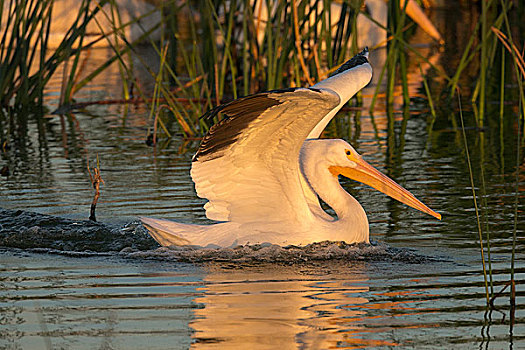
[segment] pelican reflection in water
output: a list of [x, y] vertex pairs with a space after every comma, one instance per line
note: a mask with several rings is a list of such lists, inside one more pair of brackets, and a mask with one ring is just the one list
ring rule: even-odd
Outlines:
[[[202, 283], [201, 294], [193, 302], [203, 307], [193, 309], [194, 317], [189, 326], [194, 330], [192, 349], [317, 349], [391, 347], [398, 344], [385, 338], [384, 326], [393, 332], [392, 315], [389, 311], [381, 316], [370, 316], [371, 310], [385, 307], [384, 300], [380, 297], [369, 299], [369, 279], [365, 263], [331, 262], [325, 265], [321, 264], [294, 266], [285, 266], [276, 264], [251, 266], [243, 266], [239, 269], [211, 264], [206, 266], [207, 274]], [[393, 303], [389, 310], [393, 313], [399, 313], [404, 306]], [[376, 326], [371, 328], [367, 327], [368, 324]]]
[[[365, 49], [341, 66], [334, 75], [308, 88], [294, 88], [264, 92], [241, 98], [220, 106], [208, 112], [205, 117], [212, 118], [221, 112], [226, 117], [211, 128], [203, 140], [193, 159], [191, 173], [198, 196], [209, 200], [204, 206], [207, 218], [220, 222], [209, 225], [184, 224], [153, 218], [140, 218], [151, 234], [162, 246], [178, 245], [217, 246], [225, 247], [266, 242], [281, 245], [303, 245], [326, 240], [352, 243], [369, 241], [369, 228], [367, 216], [358, 201], [345, 191], [338, 181], [339, 175], [364, 183], [407, 205], [441, 219], [440, 215], [426, 206], [405, 189], [367, 163], [346, 141], [339, 139], [318, 139], [324, 128], [346, 102], [369, 82], [372, 76], [372, 68], [368, 61], [368, 50]], [[335, 211], [336, 218], [329, 215], [321, 208], [319, 197]]]

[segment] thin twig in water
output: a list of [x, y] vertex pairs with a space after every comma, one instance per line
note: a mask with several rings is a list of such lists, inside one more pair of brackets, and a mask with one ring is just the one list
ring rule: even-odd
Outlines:
[[89, 220], [96, 222], [96, 218], [95, 213], [96, 207], [100, 193], [100, 183], [106, 184], [105, 183], [101, 176], [100, 171], [99, 159], [97, 154], [97, 166], [93, 168], [93, 174], [89, 165], [89, 156], [87, 162], [87, 167], [90, 178], [92, 185], [95, 190], [95, 194], [93, 200], [91, 204]]

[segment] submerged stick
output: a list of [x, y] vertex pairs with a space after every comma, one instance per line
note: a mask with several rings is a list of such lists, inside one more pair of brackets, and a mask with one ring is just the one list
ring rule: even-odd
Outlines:
[[100, 193], [100, 183], [105, 183], [103, 179], [101, 178], [99, 160], [97, 153], [97, 165], [93, 169], [93, 175], [89, 166], [89, 159], [88, 157], [87, 167], [90, 178], [92, 185], [95, 190], [95, 194], [91, 204], [89, 220], [96, 222], [96, 218], [95, 213], [96, 207]]

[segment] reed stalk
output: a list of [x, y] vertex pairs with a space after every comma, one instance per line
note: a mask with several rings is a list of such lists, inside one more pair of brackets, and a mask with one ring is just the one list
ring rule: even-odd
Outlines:
[[[113, 38], [116, 52], [120, 52], [120, 46], [121, 46], [119, 38], [121, 37], [125, 37], [124, 32], [124, 28], [117, 3], [113, 0], [110, 0], [110, 16], [105, 14], [108, 19], [112, 20], [109, 22], [113, 24]], [[122, 94], [124, 99], [128, 99], [131, 97], [130, 94], [131, 86], [132, 82], [133, 62], [132, 58], [128, 50], [128, 58], [125, 65], [122, 59], [118, 61], [119, 72], [121, 77], [122, 87]], [[101, 27], [97, 21], [99, 28]]]
[[[511, 318], [511, 328], [514, 323], [514, 314], [516, 306], [515, 275], [516, 242], [517, 242], [518, 213], [519, 191], [520, 162], [521, 133], [521, 122], [522, 118], [518, 115], [518, 135], [517, 140], [516, 163], [515, 187], [514, 208], [514, 215], [512, 239], [512, 247], [510, 271], [510, 275], [511, 291], [510, 296]], [[524, 85], [520, 84], [520, 94], [523, 100], [524, 95], [523, 86]], [[523, 106], [521, 100], [520, 101], [521, 108]], [[522, 115], [525, 120], [525, 112]]]
[[[338, 22], [344, 25], [336, 30], [335, 37], [330, 26], [332, 15], [329, 10], [329, 1], [324, 1], [325, 8], [305, 1], [280, 2], [274, 5], [270, 2], [261, 2], [262, 6], [268, 6], [268, 21], [261, 21], [260, 16], [262, 7], [253, 7], [248, 0], [239, 0], [231, 2], [204, 0], [200, 3], [201, 21], [197, 23], [194, 18], [190, 4], [185, 2], [175, 11], [186, 11], [190, 37], [182, 37], [175, 29], [171, 40], [176, 48], [178, 63], [172, 61], [163, 69], [169, 79], [177, 85], [178, 91], [175, 95], [166, 91], [166, 81], [158, 81], [156, 74], [152, 73], [160, 87], [155, 91], [160, 91], [170, 108], [175, 114], [178, 109], [190, 127], [200, 134], [206, 132], [209, 126], [197, 117], [205, 110], [244, 94], [290, 86], [301, 86], [314, 84], [316, 80], [326, 76], [328, 62], [343, 62], [348, 55], [348, 40], [355, 32], [355, 19], [360, 11], [350, 11], [350, 6], [345, 3]], [[192, 108], [181, 111], [184, 107], [176, 103], [179, 98], [186, 98]], [[181, 79], [189, 79], [196, 82], [188, 90]], [[157, 43], [151, 43], [155, 50], [162, 56]], [[197, 34], [199, 25], [207, 35]], [[202, 104], [191, 101], [206, 99], [206, 103]], [[169, 17], [175, 13], [167, 13]]]
[[501, 68], [500, 91], [500, 97], [499, 120], [499, 127], [500, 149], [500, 161], [501, 163], [500, 168], [500, 172], [503, 176], [505, 169], [504, 149], [505, 149], [503, 124], [504, 117], [505, 95], [505, 63], [506, 57], [505, 52], [505, 48], [502, 44], [501, 49], [501, 65], [500, 70]]
[[505, 12], [504, 17], [506, 29], [508, 33], [508, 38], [503, 33], [495, 31], [499, 39], [503, 44], [507, 50], [509, 50], [513, 58], [514, 68], [520, 97], [519, 101], [518, 116], [516, 159], [515, 182], [514, 213], [514, 217], [512, 239], [512, 247], [510, 271], [510, 280], [511, 290], [510, 294], [511, 320], [511, 327], [513, 327], [515, 319], [516, 299], [515, 265], [517, 236], [519, 192], [520, 160], [520, 154], [522, 127], [522, 119], [525, 125], [525, 91], [523, 81], [525, 78], [525, 63], [524, 56], [515, 45], [512, 37], [512, 33], [507, 15]]
[[[126, 43], [125, 45], [117, 47], [110, 45], [113, 49], [114, 55], [104, 62], [83, 78], [75, 82], [74, 91], [78, 91], [94, 80], [98, 75], [103, 73], [107, 68], [116, 62], [123, 64], [123, 68], [126, 69], [127, 65], [124, 59], [124, 55], [129, 53], [133, 51], [133, 47], [138, 43], [142, 42], [158, 27], [153, 27], [138, 38], [135, 42], [131, 43]], [[94, 43], [104, 39], [113, 34], [117, 28], [109, 32], [102, 34], [99, 39], [95, 40]], [[123, 25], [120, 29], [122, 29], [136, 20]], [[127, 69], [128, 75], [131, 68]]]
[[482, 215], [484, 223], [486, 242], [487, 261], [488, 269], [488, 274], [490, 290], [490, 297], [492, 298], [494, 294], [494, 287], [492, 269], [491, 249], [490, 236], [490, 230], [489, 226], [487, 208], [488, 208], [486, 187], [485, 176], [485, 134], [481, 133], [479, 136], [480, 168], [481, 190], [481, 201]]
[[[484, 33], [482, 28], [483, 20], [477, 22], [464, 50], [457, 68], [453, 76], [449, 81], [450, 93], [451, 98], [457, 90], [456, 88], [459, 84], [459, 80], [471, 63], [479, 53], [480, 59], [479, 73], [480, 79], [478, 79], [472, 98], [473, 102], [477, 100], [481, 103], [483, 112], [478, 108], [479, 113], [484, 113], [487, 96], [483, 97], [479, 94], [486, 94], [485, 91], [487, 83], [487, 71], [493, 62], [496, 53], [495, 46], [495, 39], [492, 43], [492, 49], [489, 50], [490, 38], [485, 31], [481, 41], [477, 40], [480, 31]], [[505, 1], [501, 3], [501, 11], [494, 19], [490, 25], [490, 27], [500, 28], [507, 13], [512, 7], [512, 1]], [[481, 17], [486, 19], [487, 14], [493, 6], [494, 0], [485, 0], [481, 2], [482, 4], [482, 12]], [[485, 25], [489, 25], [487, 21]], [[482, 78], [484, 83], [481, 83]]]
[[[387, 69], [387, 86], [386, 90], [387, 102], [387, 106], [391, 107], [393, 103], [394, 99], [394, 95], [396, 72], [399, 52], [398, 47], [398, 43], [395, 39], [390, 41], [387, 44], [388, 55], [386, 63]], [[390, 32], [398, 34], [399, 18], [398, 20], [399, 12], [399, 0], [394, 0], [389, 2], [389, 6], [388, 27]]]
[[480, 82], [479, 105], [478, 109], [479, 111], [478, 126], [483, 129], [484, 121], [485, 106], [486, 96], [486, 77], [488, 66], [487, 62], [488, 58], [488, 42], [487, 37], [489, 28], [487, 22], [487, 13], [490, 7], [487, 4], [487, 0], [482, 0], [481, 3], [482, 10], [481, 11], [481, 53]]
[[[72, 55], [73, 61], [72, 65], [70, 69], [64, 69], [63, 81], [64, 81], [60, 99], [60, 103], [63, 104], [70, 101], [73, 91], [77, 74], [76, 74], [79, 64], [82, 51], [79, 49]], [[80, 6], [79, 17], [82, 13], [85, 19], [89, 13], [90, 0], [83, 0]], [[82, 49], [85, 35], [81, 35], [78, 42], [78, 47]], [[68, 60], [65, 67], [68, 67], [69, 60]]]
[[469, 175], [472, 192], [472, 196], [474, 205], [476, 218], [478, 233], [478, 238], [480, 246], [480, 253], [482, 264], [484, 281], [486, 300], [488, 306], [490, 302], [489, 288], [488, 284], [487, 271], [485, 261], [484, 252], [483, 237], [481, 224], [479, 211], [477, 203], [477, 197], [475, 187], [473, 174], [468, 145], [464, 122], [464, 121], [461, 103], [461, 95], [458, 89], [457, 95], [458, 93], [459, 115], [460, 115], [461, 127], [463, 138], [466, 157], [469, 171]]
[[423, 73], [423, 71], [421, 67], [421, 65], [419, 65], [419, 70], [421, 75], [424, 88], [428, 103], [430, 109], [431, 119], [428, 125], [427, 130], [428, 137], [427, 140], [427, 145], [431, 137], [432, 133], [437, 116], [436, 113], [432, 96], [427, 80]]

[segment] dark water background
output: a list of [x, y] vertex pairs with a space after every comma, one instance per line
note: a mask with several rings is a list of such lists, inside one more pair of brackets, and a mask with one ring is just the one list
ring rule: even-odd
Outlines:
[[[413, 79], [411, 89], [414, 99], [410, 114], [397, 113], [391, 118], [380, 108], [373, 116], [351, 112], [340, 116], [327, 130], [327, 136], [345, 137], [373, 165], [400, 183], [444, 217], [439, 222], [360, 184], [346, 181], [345, 188], [360, 201], [368, 214], [374, 246], [346, 247], [334, 244], [294, 250], [270, 246], [213, 252], [170, 251], [159, 247], [136, 225], [137, 215], [152, 216], [193, 223], [206, 223], [201, 199], [197, 198], [189, 175], [190, 161], [199, 141], [176, 138], [161, 141], [154, 149], [145, 143], [151, 121], [146, 106], [105, 105], [88, 107], [69, 118], [47, 114], [43, 134], [31, 120], [26, 140], [11, 141], [12, 148], [1, 154], [0, 167], [8, 166], [11, 175], [0, 178], [0, 238], [4, 247], [0, 252], [0, 348], [13, 349], [61, 348], [76, 349], [256, 348], [358, 348], [473, 349], [525, 348], [525, 240], [524, 213], [525, 164], [519, 159], [520, 174], [516, 188], [517, 121], [516, 104], [509, 101], [503, 121], [499, 122], [497, 99], [491, 100], [486, 126], [481, 132], [474, 127], [474, 116], [468, 103], [464, 112], [477, 192], [481, 193], [481, 167], [484, 171], [487, 206], [483, 208], [491, 238], [493, 289], [497, 294], [509, 279], [515, 199], [518, 203], [518, 237], [516, 249], [517, 307], [513, 316], [509, 310], [508, 289], [494, 303], [498, 310], [487, 311], [474, 206], [461, 132], [455, 125], [460, 115], [452, 106], [442, 105], [432, 132], [428, 132], [429, 110], [418, 96], [422, 91], [421, 80]], [[453, 66], [461, 52], [453, 48], [462, 43], [458, 30], [441, 24], [449, 9], [435, 10], [436, 21], [448, 44], [444, 52], [422, 48], [441, 67]], [[119, 76], [116, 67], [75, 96], [82, 102], [121, 96]], [[93, 163], [97, 153], [100, 157], [102, 176], [105, 182], [96, 215], [103, 225], [85, 223], [93, 193], [85, 166], [88, 155]], [[56, 77], [46, 92], [47, 106], [56, 107], [60, 89], [60, 77]], [[379, 74], [381, 49], [372, 54], [375, 72]], [[436, 90], [444, 85], [437, 78], [430, 83]], [[372, 86], [364, 91], [366, 105], [373, 90]], [[51, 217], [28, 214], [19, 210], [57, 216]]]

